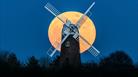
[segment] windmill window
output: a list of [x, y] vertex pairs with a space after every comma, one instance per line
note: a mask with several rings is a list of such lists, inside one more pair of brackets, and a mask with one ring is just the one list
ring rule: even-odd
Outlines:
[[70, 47], [70, 42], [68, 40], [65, 44], [66, 47]]

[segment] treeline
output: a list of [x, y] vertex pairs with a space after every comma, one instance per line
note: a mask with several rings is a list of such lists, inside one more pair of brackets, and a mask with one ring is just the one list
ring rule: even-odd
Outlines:
[[79, 68], [71, 68], [71, 66], [70, 65], [60, 66], [60, 57], [58, 57], [52, 62], [51, 63], [48, 57], [44, 57], [38, 60], [33, 56], [29, 57], [25, 64], [20, 62], [20, 59], [19, 61], [14, 53], [4, 52], [0, 51], [0, 77], [13, 77], [42, 77], [58, 75], [64, 75], [66, 74], [68, 76], [74, 74], [81, 75], [81, 76], [85, 75], [84, 76], [88, 75], [93, 76], [100, 76], [98, 77], [107, 76], [117, 76], [134, 77], [138, 77], [138, 64], [134, 65], [131, 58], [125, 53], [122, 51], [117, 51], [109, 55], [108, 57], [102, 58], [100, 62], [99, 63], [95, 63], [92, 61], [91, 63], [87, 63], [81, 64]]

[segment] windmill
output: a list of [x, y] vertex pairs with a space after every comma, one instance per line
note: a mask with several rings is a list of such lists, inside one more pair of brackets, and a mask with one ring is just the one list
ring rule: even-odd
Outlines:
[[[90, 12], [91, 8], [95, 5], [95, 2], [93, 2], [90, 6], [84, 13], [77, 22], [76, 24], [71, 24], [73, 23], [64, 16], [58, 16], [60, 13], [52, 4], [48, 3], [44, 6], [45, 8], [46, 9], [52, 14], [56, 17], [62, 22], [64, 23], [66, 27], [62, 32], [63, 35], [64, 33], [64, 37], [63, 37], [61, 42], [59, 44], [58, 42], [57, 48], [50, 47], [47, 52], [47, 53], [50, 57], [54, 57], [53, 56], [56, 52], [58, 48], [61, 48], [61, 46], [67, 39], [71, 34], [72, 36], [72, 37], [78, 41], [79, 38], [83, 40], [84, 43], [90, 46], [90, 47], [87, 51], [94, 56], [98, 56], [100, 52], [86, 40], [83, 36], [79, 34], [78, 30], [79, 30], [81, 26], [82, 28], [82, 24], [86, 21], [86, 16], [90, 13], [91, 16], [91, 10]], [[76, 28], [73, 27], [76, 26]], [[55, 43], [56, 45], [56, 40]]]

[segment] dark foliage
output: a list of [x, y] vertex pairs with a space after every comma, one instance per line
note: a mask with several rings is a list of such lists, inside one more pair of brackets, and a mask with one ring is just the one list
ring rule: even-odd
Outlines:
[[126, 54], [122, 51], [118, 51], [114, 53], [113, 53], [108, 57], [105, 58], [101, 60], [100, 65], [101, 68], [112, 71], [125, 70], [127, 67], [127, 69], [131, 69], [134, 68], [133, 65], [131, 58]]
[[39, 77], [54, 76], [58, 76], [58, 75], [62, 76], [64, 75], [69, 76], [73, 75], [82, 76], [87, 76], [89, 75], [91, 77], [91, 76], [96, 77], [96, 76], [100, 77], [107, 76], [113, 77], [117, 76], [132, 77], [138, 77], [138, 66], [137, 68], [138, 63], [135, 67], [130, 57], [125, 53], [122, 51], [118, 51], [114, 53], [113, 53], [109, 56], [104, 58], [98, 63], [94, 63], [94, 62], [82, 64], [81, 65], [79, 68], [72, 68], [67, 62], [67, 65], [62, 65], [61, 67], [60, 60], [60, 56], [57, 57], [52, 63], [48, 64], [49, 63], [48, 58], [42, 58], [39, 60], [37, 59], [33, 56], [29, 58], [26, 64], [23, 64], [19, 61], [14, 53], [9, 53], [4, 51], [0, 53], [0, 77]]

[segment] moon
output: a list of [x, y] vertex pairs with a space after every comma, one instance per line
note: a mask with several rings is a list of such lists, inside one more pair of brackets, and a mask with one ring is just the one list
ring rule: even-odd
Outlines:
[[[48, 33], [49, 40], [53, 47], [57, 49], [59, 52], [60, 50], [60, 48], [58, 48], [59, 43], [61, 43], [62, 31], [62, 30], [64, 23], [60, 21], [56, 16], [52, 21], [49, 26]], [[87, 15], [86, 17], [86, 21], [84, 22], [83, 23], [81, 26], [79, 30], [80, 35], [86, 39], [91, 45], [94, 43], [96, 36], [96, 30], [93, 22]], [[83, 14], [79, 12], [71, 11], [67, 12], [65, 12], [59, 15], [58, 17], [62, 17], [64, 20], [63, 16], [70, 20], [73, 24], [76, 24], [77, 22]], [[80, 49], [80, 53], [82, 53], [89, 49], [91, 46], [86, 43], [79, 37]]]

